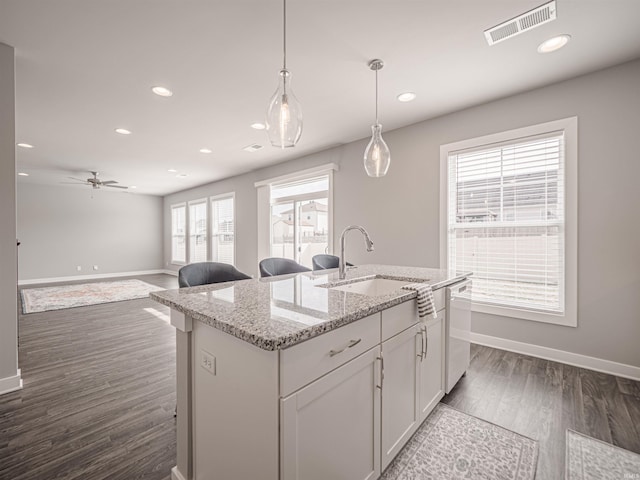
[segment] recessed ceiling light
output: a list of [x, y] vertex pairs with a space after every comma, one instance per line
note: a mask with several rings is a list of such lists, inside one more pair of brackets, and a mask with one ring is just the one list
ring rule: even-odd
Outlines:
[[263, 130], [267, 127], [266, 126], [264, 123], [258, 122], [254, 122], [256, 123], [251, 124], [251, 128], [258, 130]]
[[188, 176], [187, 174], [179, 174], [175, 176], [178, 178], [184, 178]]
[[254, 152], [263, 148], [263, 146], [258, 144], [252, 144], [243, 148], [244, 151], [250, 152]]
[[29, 174], [24, 172], [19, 172], [18, 174], [19, 176], [23, 176], [25, 177], [29, 176]]
[[34, 148], [33, 145], [26, 143], [18, 143], [17, 146], [22, 148], [26, 148], [29, 149]]
[[175, 169], [168, 169], [168, 172], [171, 173], [175, 173], [178, 171]]
[[398, 101], [403, 102], [409, 102], [415, 99], [417, 95], [413, 92], [404, 92], [406, 93], [402, 93], [397, 96]]
[[117, 128], [116, 127], [115, 132], [122, 135], [130, 135], [132, 132], [126, 129], [122, 128]]
[[165, 87], [159, 86], [155, 86], [151, 89], [154, 94], [155, 94], [159, 96], [166, 97], [171, 97], [173, 94], [173, 92]]
[[568, 43], [572, 36], [565, 34], [563, 34], [549, 39], [540, 44], [536, 50], [540, 53], [549, 53], [557, 50], [563, 47]]
[[136, 185], [132, 185], [128, 188], [135, 189], [138, 187]]
[[204, 154], [208, 154], [212, 153], [212, 150], [207, 148], [203, 148], [199, 150], [199, 152]]

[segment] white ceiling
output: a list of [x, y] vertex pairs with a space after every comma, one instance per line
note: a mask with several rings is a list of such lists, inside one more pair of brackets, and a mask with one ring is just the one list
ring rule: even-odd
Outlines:
[[[18, 181], [55, 184], [68, 181], [69, 176], [87, 178], [89, 170], [98, 170], [103, 179], [115, 179], [124, 185], [137, 185], [136, 192], [163, 195], [369, 136], [374, 114], [374, 75], [366, 65], [373, 58], [382, 58], [386, 64], [380, 75], [380, 117], [385, 131], [640, 57], [640, 0], [558, 0], [558, 19], [489, 48], [482, 31], [542, 4], [544, 0], [288, 0], [288, 66], [293, 76], [293, 88], [304, 109], [304, 130], [298, 146], [283, 151], [269, 146], [266, 133], [249, 128], [252, 122], [263, 120], [268, 101], [275, 90], [282, 57], [282, 0], [0, 0], [0, 41], [16, 48], [16, 141], [35, 145], [31, 150], [17, 148], [18, 170], [30, 173]], [[559, 33], [569, 33], [573, 40], [562, 50], [542, 56], [535, 51], [540, 42]], [[175, 95], [164, 99], [150, 92], [153, 85], [167, 86]], [[417, 100], [400, 104], [394, 97], [405, 90], [417, 92]], [[241, 149], [253, 142], [266, 146], [253, 154]], [[116, 127], [130, 128], [134, 134], [124, 137], [113, 132]], [[214, 151], [210, 155], [198, 153], [203, 146]], [[179, 179], [167, 169], [189, 175]]]

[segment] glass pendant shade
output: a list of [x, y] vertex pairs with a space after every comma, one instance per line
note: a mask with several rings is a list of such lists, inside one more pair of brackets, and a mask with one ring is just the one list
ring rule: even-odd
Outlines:
[[364, 157], [364, 166], [367, 174], [371, 177], [381, 177], [387, 174], [390, 164], [390, 151], [382, 136], [382, 125], [377, 124], [372, 126], [372, 137], [365, 150]]
[[293, 147], [299, 141], [302, 131], [303, 123], [301, 106], [290, 87], [291, 76], [288, 70], [282, 69], [280, 72], [280, 79], [278, 87], [269, 104], [266, 121], [266, 128], [271, 144], [276, 147], [284, 148]]

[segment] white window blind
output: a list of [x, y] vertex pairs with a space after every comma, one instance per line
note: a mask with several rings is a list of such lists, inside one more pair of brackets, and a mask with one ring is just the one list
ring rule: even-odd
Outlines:
[[234, 206], [234, 197], [233, 195], [223, 198], [211, 198], [212, 224], [212, 235], [211, 240], [212, 250], [212, 261], [231, 264], [235, 264]]
[[199, 262], [203, 262], [207, 260], [207, 233], [208, 229], [207, 220], [207, 203], [205, 199], [201, 201], [193, 202], [189, 202], [189, 263]]
[[564, 246], [565, 242], [565, 172], [564, 133], [560, 131], [510, 141], [505, 143], [449, 153], [447, 158], [448, 166], [448, 201], [447, 222], [448, 268], [457, 271], [473, 271], [473, 292], [474, 302], [556, 314], [564, 314], [565, 276]]
[[172, 263], [186, 263], [186, 244], [185, 240], [186, 224], [186, 207], [183, 203], [182, 205], [175, 205], [171, 207], [171, 227], [172, 233], [171, 240], [172, 244], [171, 251], [171, 259]]

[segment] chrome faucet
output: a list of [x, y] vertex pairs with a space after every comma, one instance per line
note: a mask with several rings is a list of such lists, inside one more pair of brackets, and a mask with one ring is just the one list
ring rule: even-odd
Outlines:
[[372, 241], [369, 236], [368, 232], [361, 226], [357, 225], [352, 225], [345, 228], [341, 234], [340, 239], [340, 246], [339, 269], [339, 279], [345, 279], [346, 275], [345, 248], [346, 233], [351, 230], [357, 229], [364, 235], [366, 244], [367, 251], [370, 252], [374, 250], [374, 246]]

